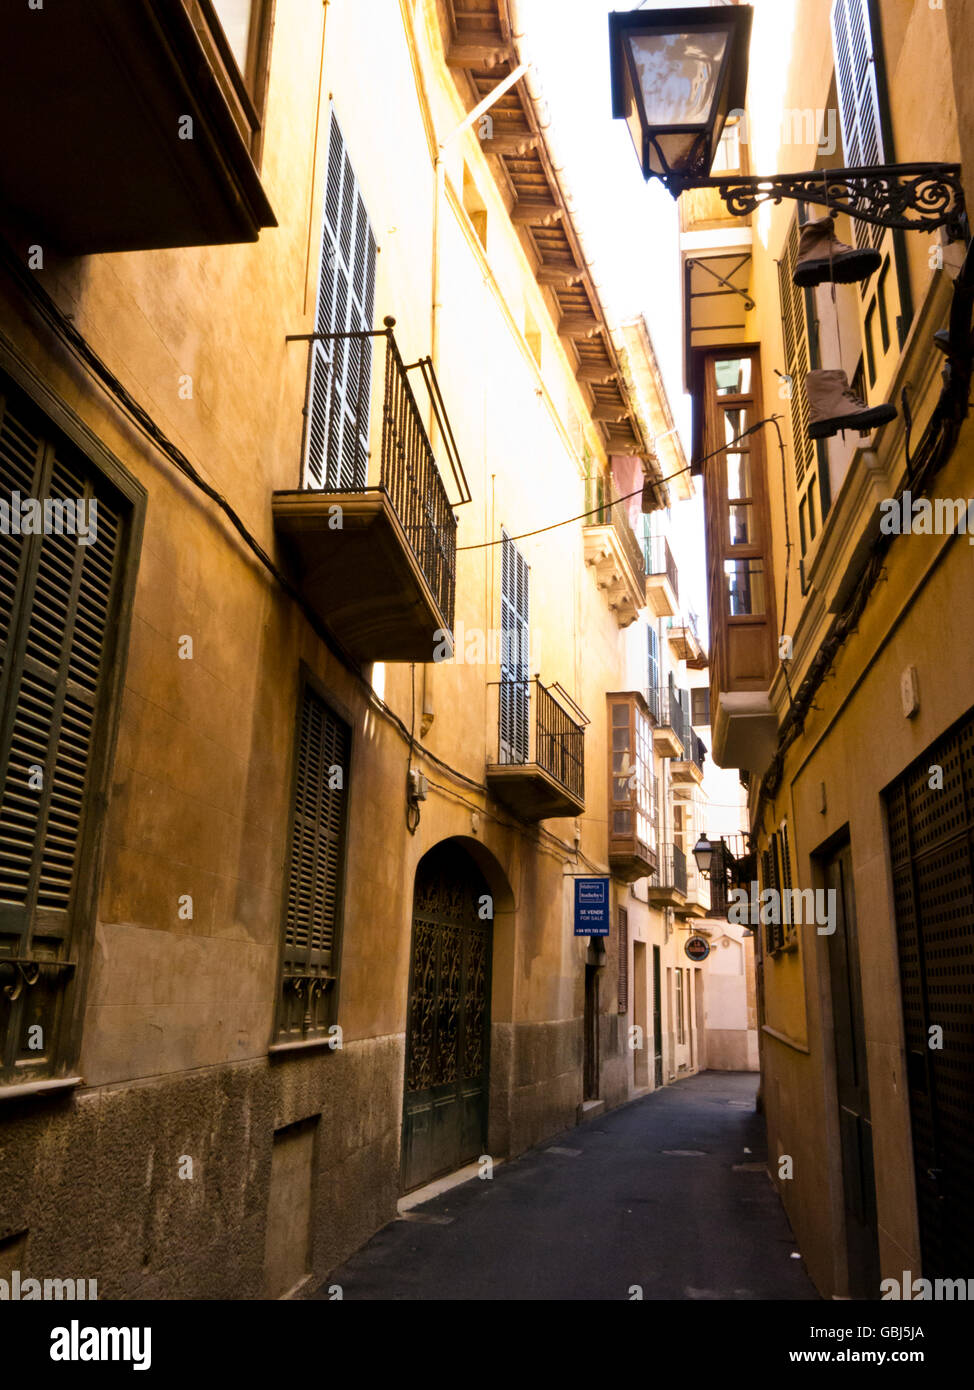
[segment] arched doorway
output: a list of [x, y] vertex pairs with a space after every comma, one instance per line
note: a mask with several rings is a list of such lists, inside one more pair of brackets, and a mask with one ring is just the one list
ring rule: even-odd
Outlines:
[[486, 1149], [488, 1111], [490, 1010], [493, 904], [487, 883], [474, 861], [456, 842], [445, 842], [427, 853], [418, 865], [415, 877], [406, 1036], [406, 1056], [402, 1143], [401, 1188], [406, 1193], [479, 1157]]

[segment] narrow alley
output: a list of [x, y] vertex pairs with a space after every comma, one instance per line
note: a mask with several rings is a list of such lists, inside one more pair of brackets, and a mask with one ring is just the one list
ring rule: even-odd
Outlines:
[[709, 1072], [690, 1077], [562, 1134], [495, 1169], [490, 1181], [473, 1179], [403, 1213], [331, 1275], [315, 1296], [358, 1300], [691, 1300], [818, 1299], [801, 1261], [792, 1257], [795, 1241], [767, 1173], [763, 1118], [755, 1112], [756, 1074]]

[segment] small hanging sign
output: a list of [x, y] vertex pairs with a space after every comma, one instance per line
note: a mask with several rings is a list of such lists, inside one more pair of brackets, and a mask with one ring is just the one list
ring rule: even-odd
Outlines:
[[609, 936], [609, 891], [610, 879], [606, 877], [579, 877], [574, 880], [574, 936]]
[[684, 948], [686, 956], [691, 960], [697, 962], [705, 960], [709, 955], [711, 948], [709, 941], [704, 937], [697, 935], [689, 938], [686, 942]]

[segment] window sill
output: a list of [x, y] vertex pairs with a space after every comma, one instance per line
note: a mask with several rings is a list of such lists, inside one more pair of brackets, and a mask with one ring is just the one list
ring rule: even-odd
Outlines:
[[268, 1048], [268, 1054], [271, 1058], [298, 1052], [302, 1053], [323, 1048], [336, 1053], [341, 1049], [332, 1045], [335, 1041], [334, 1037], [322, 1037], [295, 1041], [271, 1044]]
[[6, 1086], [0, 1085], [0, 1101], [22, 1098], [37, 1095], [52, 1094], [72, 1090], [85, 1083], [82, 1076], [39, 1080]]

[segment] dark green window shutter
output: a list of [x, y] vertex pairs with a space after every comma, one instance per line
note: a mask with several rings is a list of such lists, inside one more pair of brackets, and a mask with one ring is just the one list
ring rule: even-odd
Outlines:
[[[3, 1046], [3, 1068], [8, 1074], [16, 1062], [36, 1063], [32, 1073], [47, 1067], [56, 1050], [58, 1005], [65, 974], [52, 966], [77, 959], [72, 917], [95, 745], [104, 697], [107, 644], [115, 620], [122, 565], [122, 501], [80, 453], [54, 436], [44, 417], [17, 393], [0, 394], [0, 498], [85, 502], [97, 501], [95, 540], [83, 545], [75, 533], [0, 536], [0, 957], [19, 959], [27, 976], [42, 962], [34, 985], [25, 978], [8, 1020]], [[43, 1051], [25, 1051], [25, 1031], [35, 1021], [45, 1029]]]
[[284, 927], [284, 969], [281, 1032], [308, 1034], [323, 1031], [331, 1021], [329, 990], [336, 975], [338, 938], [341, 923], [346, 827], [346, 803], [351, 731], [308, 686], [304, 687], [300, 714]]
[[[312, 349], [306, 486], [329, 488], [366, 486], [372, 361], [372, 340], [334, 338], [315, 342]], [[376, 242], [337, 118], [331, 111], [318, 297], [315, 332], [336, 333], [367, 331], [373, 327], [376, 262]]]

